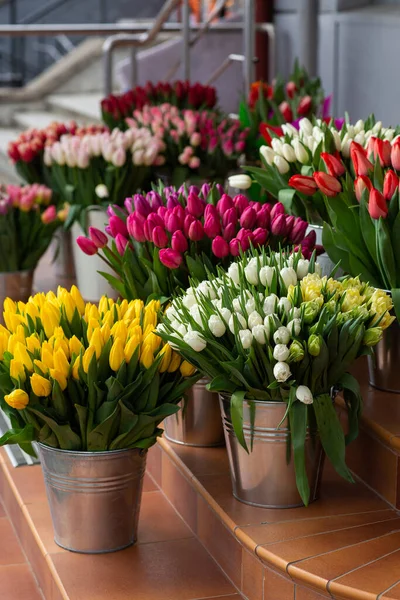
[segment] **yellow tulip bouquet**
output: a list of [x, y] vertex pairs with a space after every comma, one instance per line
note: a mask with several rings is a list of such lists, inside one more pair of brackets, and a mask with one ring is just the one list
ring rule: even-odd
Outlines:
[[179, 411], [178, 403], [185, 392], [198, 378], [193, 367], [182, 359], [155, 333], [159, 318], [160, 303], [153, 300], [146, 305], [140, 300], [115, 302], [103, 296], [98, 305], [84, 302], [77, 288], [73, 286], [69, 292], [59, 287], [57, 293], [37, 294], [25, 303], [6, 300], [4, 304], [4, 326], [0, 326], [0, 397], [1, 407], [10, 419], [13, 428], [0, 438], [0, 445], [17, 443], [28, 453], [35, 454], [30, 442], [37, 441], [56, 448], [79, 451], [100, 451], [133, 448], [149, 448], [163, 431], [158, 427], [164, 418]]

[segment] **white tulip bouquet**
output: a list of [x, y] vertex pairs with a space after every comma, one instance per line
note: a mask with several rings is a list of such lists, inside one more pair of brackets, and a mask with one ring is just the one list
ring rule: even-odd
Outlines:
[[[264, 249], [260, 252], [253, 250], [231, 265], [226, 273], [221, 268], [218, 276], [210, 275], [208, 280], [198, 283], [194, 282], [184, 295], [176, 297], [166, 312], [163, 322], [157, 332], [188, 360], [211, 379], [209, 390], [231, 395], [231, 416], [237, 440], [248, 451], [243, 431], [243, 403], [247, 400], [254, 421], [255, 401], [284, 402], [288, 405], [285, 417], [289, 418], [298, 490], [304, 503], [308, 503], [310, 491], [307, 477], [304, 445], [307, 434], [319, 437], [326, 454], [339, 474], [348, 480], [352, 478], [345, 461], [345, 445], [358, 435], [358, 419], [362, 403], [358, 382], [346, 371], [357, 357], [368, 352], [381, 338], [383, 329], [392, 322], [388, 312], [391, 307], [390, 297], [353, 277], [340, 281], [321, 276], [314, 257], [308, 262], [301, 254], [275, 253]], [[342, 390], [348, 408], [349, 430], [345, 438], [330, 395], [333, 388]]]

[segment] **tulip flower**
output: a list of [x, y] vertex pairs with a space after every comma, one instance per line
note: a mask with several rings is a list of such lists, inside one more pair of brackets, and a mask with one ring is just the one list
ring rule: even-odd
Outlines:
[[239, 195], [236, 195], [233, 201], [234, 202], [234, 206], [238, 214], [241, 215], [245, 209], [249, 206], [249, 202], [247, 198], [242, 194], [237, 194]]
[[315, 194], [318, 188], [317, 184], [313, 178], [309, 176], [301, 175], [296, 174], [291, 177], [288, 182], [289, 186], [294, 188], [299, 192], [308, 196], [311, 196]]
[[178, 230], [173, 233], [171, 240], [171, 246], [173, 250], [180, 254], [182, 254], [187, 251], [188, 247], [188, 243], [186, 238], [182, 231]]
[[291, 108], [288, 102], [284, 101], [279, 105], [279, 109], [285, 121], [290, 122], [293, 120], [293, 113]]
[[367, 176], [361, 175], [356, 178], [356, 179], [354, 183], [355, 192], [358, 202], [360, 202], [363, 193], [366, 188], [369, 192], [373, 187], [373, 185], [371, 181]]
[[373, 165], [368, 159], [365, 151], [363, 147], [358, 143], [353, 141], [350, 147], [350, 155], [354, 168], [355, 172], [357, 176], [362, 175], [368, 175], [369, 171], [373, 170]]
[[291, 231], [290, 237], [290, 241], [294, 244], [300, 243], [303, 238], [308, 227], [308, 223], [300, 218], [299, 216], [298, 218], [296, 218]]
[[57, 210], [55, 205], [52, 205], [47, 208], [43, 213], [41, 218], [43, 223], [47, 224], [51, 223], [57, 219]]
[[35, 373], [30, 377], [30, 381], [32, 390], [36, 396], [41, 397], [45, 397], [49, 396], [52, 390], [52, 385], [47, 379], [36, 373]]
[[159, 253], [159, 257], [162, 264], [171, 269], [175, 269], [179, 268], [183, 260], [182, 255], [178, 252], [172, 249], [162, 249]]
[[113, 371], [117, 372], [125, 358], [124, 351], [124, 344], [120, 338], [116, 338], [111, 348], [109, 356], [109, 363], [110, 367]]
[[237, 227], [236, 225], [232, 223], [228, 223], [228, 224], [224, 229], [223, 233], [223, 237], [226, 241], [230, 241], [235, 236]]
[[326, 152], [322, 152], [320, 156], [324, 162], [329, 174], [335, 177], [339, 177], [343, 175], [346, 170], [345, 166], [340, 159], [333, 155]]
[[257, 214], [256, 225], [259, 227], [264, 228], [268, 228], [270, 224], [270, 218], [271, 206], [270, 204], [266, 204], [262, 206], [260, 210]]
[[380, 162], [381, 167], [389, 166], [391, 162], [391, 145], [389, 141], [380, 139], [380, 138], [371, 137], [370, 142], [374, 158], [378, 158]]
[[221, 233], [221, 227], [219, 219], [213, 216], [209, 216], [205, 221], [204, 226], [204, 230], [205, 234], [211, 239], [215, 239], [214, 238]]
[[236, 237], [229, 242], [229, 246], [230, 254], [235, 257], [240, 255], [241, 243]]
[[394, 142], [391, 149], [391, 163], [393, 167], [396, 171], [400, 171], [400, 138], [399, 138], [394, 141]]
[[85, 254], [89, 255], [93, 255], [97, 253], [98, 252], [98, 248], [94, 243], [93, 241], [89, 239], [84, 236], [78, 236], [76, 240], [77, 243], [80, 248]]
[[220, 236], [216, 236], [213, 240], [212, 245], [212, 251], [216, 257], [221, 258], [223, 258], [229, 255], [229, 246], [227, 242], [224, 238]]
[[121, 234], [117, 234], [116, 239], [115, 237], [115, 242], [118, 253], [119, 253], [122, 257], [124, 253], [127, 245], [128, 245], [128, 239], [124, 236]]
[[383, 187], [383, 194], [384, 198], [388, 201], [393, 197], [399, 186], [399, 178], [394, 171], [389, 169], [386, 173], [384, 178]]
[[370, 192], [369, 196], [368, 209], [370, 216], [374, 219], [379, 219], [379, 217], [387, 218], [388, 210], [388, 206], [386, 201], [383, 195], [377, 189], [373, 188]]
[[89, 235], [91, 240], [96, 246], [96, 247], [100, 249], [105, 247], [108, 243], [108, 239], [106, 235], [96, 227], [90, 226], [89, 229]]
[[189, 227], [188, 236], [191, 240], [196, 242], [201, 240], [204, 236], [204, 230], [203, 226], [199, 220], [194, 220]]
[[283, 237], [285, 236], [287, 232], [286, 219], [286, 215], [282, 214], [276, 216], [276, 218], [271, 221], [271, 233], [276, 236], [280, 236]]
[[160, 226], [155, 226], [152, 232], [152, 241], [156, 247], [160, 248], [164, 248], [168, 245], [169, 241], [168, 237], [164, 229]]
[[143, 224], [140, 219], [137, 213], [133, 213], [128, 215], [127, 222], [127, 226], [128, 234], [132, 237], [139, 242], [146, 242], [146, 237], [144, 233], [144, 229]]
[[257, 214], [254, 208], [250, 206], [248, 206], [243, 212], [240, 218], [240, 226], [246, 229], [251, 229], [254, 225], [255, 223], [257, 218]]
[[288, 81], [285, 87], [287, 96], [291, 99], [294, 97], [297, 90], [297, 87], [294, 81]]
[[151, 210], [151, 207], [148, 201], [140, 194], [135, 194], [133, 200], [134, 201], [135, 211], [137, 212], [144, 217], [146, 217], [150, 214]]
[[252, 179], [248, 175], [242, 174], [238, 174], [240, 175], [235, 175], [228, 177], [229, 185], [232, 189], [233, 188], [245, 190], [250, 188], [252, 184]]
[[261, 123], [259, 129], [260, 133], [266, 142], [267, 144], [271, 144], [271, 142], [273, 138], [273, 136], [271, 136], [270, 132], [274, 134], [274, 137], [280, 137], [283, 135], [283, 131], [281, 127], [277, 126], [273, 126], [266, 123]]
[[199, 217], [203, 215], [205, 207], [204, 202], [197, 195], [193, 193], [189, 193], [187, 200], [187, 207], [188, 213], [195, 217]]
[[116, 216], [111, 216], [109, 220], [109, 226], [111, 231], [111, 235], [115, 238], [119, 234], [126, 237], [128, 236], [128, 231], [125, 223], [120, 217]]
[[16, 389], [9, 394], [4, 396], [4, 399], [7, 404], [13, 408], [19, 410], [24, 410], [29, 403], [29, 396], [24, 390], [20, 389]]
[[270, 217], [272, 221], [274, 219], [279, 215], [285, 214], [285, 210], [284, 206], [281, 202], [277, 202], [272, 208], [270, 212]]
[[329, 197], [333, 197], [337, 195], [342, 189], [341, 183], [333, 176], [323, 172], [314, 172], [313, 175], [314, 179], [317, 184], [320, 191]]
[[228, 194], [224, 194], [221, 198], [217, 203], [216, 208], [218, 212], [221, 216], [227, 212], [230, 209], [234, 207], [234, 204], [232, 199]]
[[267, 229], [260, 227], [253, 231], [253, 245], [255, 246], [259, 245], [261, 246], [265, 245], [266, 242], [268, 238], [268, 233]]
[[312, 107], [312, 100], [311, 96], [307, 95], [308, 96], [305, 96], [301, 99], [297, 109], [297, 112], [299, 116], [305, 116], [310, 113], [310, 111]]

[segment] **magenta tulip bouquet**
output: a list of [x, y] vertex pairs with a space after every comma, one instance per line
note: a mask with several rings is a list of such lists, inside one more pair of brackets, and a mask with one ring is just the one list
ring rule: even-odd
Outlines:
[[186, 288], [191, 277], [202, 280], [210, 273], [215, 273], [217, 265], [227, 267], [234, 258], [251, 247], [269, 247], [277, 250], [282, 247], [300, 247], [305, 257], [310, 257], [315, 247], [315, 231], [306, 236], [308, 223], [285, 213], [283, 205], [279, 203], [274, 206], [250, 202], [242, 193], [232, 198], [226, 194], [221, 186], [204, 184], [201, 189], [194, 186], [184, 187], [177, 191], [169, 186], [149, 192], [146, 196], [139, 194], [125, 200], [125, 210], [110, 206], [108, 211], [109, 221], [105, 233], [90, 227], [88, 238], [81, 236], [77, 241], [82, 250], [88, 254], [99, 254], [114, 270], [115, 276], [102, 273], [113, 287], [125, 298], [169, 297], [180, 288]]

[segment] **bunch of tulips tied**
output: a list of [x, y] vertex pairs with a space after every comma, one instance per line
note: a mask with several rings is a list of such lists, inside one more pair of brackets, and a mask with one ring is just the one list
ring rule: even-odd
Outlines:
[[[193, 281], [185, 293], [174, 299], [158, 329], [159, 335], [177, 349], [183, 356], [211, 379], [209, 390], [231, 395], [231, 418], [238, 441], [248, 452], [248, 447], [243, 430], [243, 403], [248, 402], [254, 423], [256, 409], [254, 401], [282, 402], [287, 404], [286, 415], [290, 425], [293, 455], [298, 489], [303, 501], [307, 505], [310, 492], [307, 477], [304, 445], [308, 426], [310, 435], [319, 436], [326, 454], [339, 474], [351, 482], [352, 477], [345, 463], [345, 441], [350, 443], [357, 435], [361, 400], [358, 382], [346, 371], [357, 357], [367, 352], [381, 339], [382, 331], [392, 321], [387, 311], [391, 305], [390, 298], [382, 291], [360, 282], [358, 278], [339, 281], [322, 277], [313, 256], [309, 262], [300, 255], [262, 249], [243, 256], [229, 266], [227, 273], [220, 269], [217, 276], [209, 274], [208, 278], [200, 283]], [[348, 408], [349, 427], [346, 441], [332, 402], [331, 391], [333, 387], [342, 389]]]
[[45, 147], [58, 141], [62, 135], [68, 134], [80, 136], [105, 131], [105, 126], [94, 125], [87, 127], [80, 127], [73, 121], [66, 123], [54, 122], [44, 129], [39, 129], [33, 128], [21, 133], [15, 141], [11, 141], [8, 146], [8, 153], [9, 157], [14, 164], [21, 177], [28, 183], [43, 183], [49, 185], [50, 183], [47, 179], [47, 175], [44, 169], [43, 156]]
[[146, 106], [153, 106], [168, 103], [181, 109], [202, 110], [200, 109], [210, 110], [214, 108], [217, 101], [216, 88], [198, 83], [191, 84], [187, 81], [177, 81], [172, 83], [165, 82], [161, 82], [154, 84], [148, 81], [144, 87], [137, 86], [120, 95], [115, 95], [111, 94], [101, 101], [102, 116], [103, 120], [111, 129], [117, 127], [122, 129], [126, 126], [125, 119], [131, 116], [134, 110], [141, 110]]
[[100, 451], [127, 448], [149, 448], [163, 432], [158, 426], [164, 418], [179, 411], [177, 405], [186, 389], [196, 381], [195, 370], [156, 335], [156, 327], [159, 321], [160, 302], [152, 301], [146, 305], [140, 300], [115, 302], [103, 296], [98, 305], [85, 304], [77, 288], [73, 286], [70, 291], [60, 287], [56, 293], [37, 294], [25, 304], [7, 299], [4, 304], [4, 319], [6, 326], [0, 326], [0, 379], [1, 407], [11, 420], [13, 428], [0, 438], [0, 444], [17, 443], [26, 451], [33, 453], [31, 442], [38, 441], [52, 447], [69, 450]]
[[238, 120], [222, 116], [218, 113], [204, 110], [181, 110], [167, 102], [159, 106], [146, 106], [141, 110], [135, 110], [132, 117], [125, 119], [130, 128], [138, 130], [145, 128], [163, 144], [164, 172], [172, 179], [171, 183], [178, 186], [182, 184], [189, 178], [197, 177], [203, 180], [219, 179], [223, 182], [229, 172], [237, 167], [239, 157], [243, 154], [246, 144], [247, 130], [241, 128]]
[[334, 122], [326, 123], [318, 119], [313, 122], [305, 118], [300, 121], [298, 130], [289, 124], [282, 126], [283, 135], [279, 136], [272, 131], [270, 145], [261, 147], [260, 154], [263, 168], [245, 167], [251, 173], [257, 183], [275, 198], [280, 200], [290, 213], [307, 219], [312, 224], [320, 225], [324, 222], [331, 223], [331, 215], [324, 199], [323, 190], [337, 184], [334, 179], [336, 175], [342, 175], [348, 171], [354, 172], [350, 152], [353, 143], [361, 148], [368, 148], [370, 140], [379, 139], [379, 145], [389, 144], [397, 134], [397, 130], [384, 127], [371, 116], [365, 121], [359, 120], [354, 126], [347, 122]]
[[48, 177], [57, 193], [71, 205], [67, 226], [72, 223], [82, 214], [82, 209], [98, 204], [103, 200], [116, 204], [123, 198], [132, 193], [132, 190], [141, 189], [150, 176], [152, 166], [164, 164], [165, 160], [161, 153], [165, 150], [163, 142], [148, 130], [135, 128], [122, 131], [115, 129], [111, 132], [107, 131], [79, 135], [65, 134], [59, 140], [45, 146], [43, 159]]
[[12, 272], [30, 270], [34, 269], [42, 256], [49, 246], [54, 233], [67, 217], [67, 210], [57, 208], [52, 199], [52, 191], [44, 185], [32, 184], [33, 185], [21, 186], [9, 185], [0, 191], [0, 272]]
[[283, 205], [279, 203], [274, 206], [256, 204], [240, 194], [232, 198], [218, 185], [211, 188], [207, 183], [200, 190], [194, 186], [177, 191], [173, 188], [163, 187], [144, 196], [139, 194], [125, 200], [125, 210], [109, 207], [109, 221], [106, 231], [111, 237], [110, 246], [106, 233], [90, 227], [88, 238], [81, 236], [77, 241], [83, 251], [89, 254], [99, 253], [115, 271], [115, 277], [102, 273], [124, 298], [145, 298], [154, 294], [158, 297], [170, 297], [177, 289], [188, 286], [189, 276], [202, 280], [220, 264], [227, 266], [233, 258], [246, 251], [252, 246], [269, 246], [277, 250], [280, 246], [299, 246], [307, 257], [311, 256], [315, 245], [315, 231], [306, 236], [307, 222], [286, 214]]

